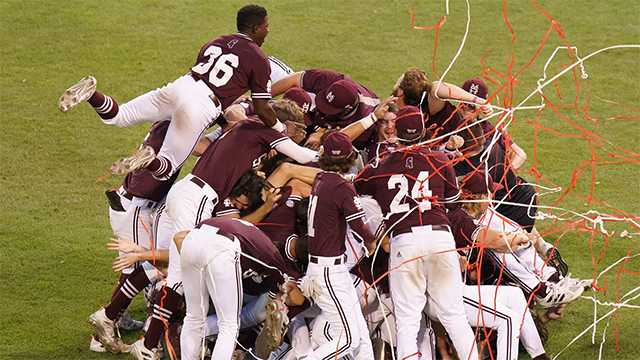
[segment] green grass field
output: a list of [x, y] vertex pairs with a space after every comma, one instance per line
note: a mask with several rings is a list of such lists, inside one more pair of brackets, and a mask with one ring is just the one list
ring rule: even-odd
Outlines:
[[[94, 359], [123, 358], [127, 356], [89, 353], [87, 316], [108, 299], [116, 276], [110, 269], [112, 255], [105, 246], [110, 234], [104, 190], [120, 183], [116, 176], [103, 179], [112, 161], [133, 151], [147, 129], [143, 126], [123, 130], [104, 126], [88, 105], [64, 115], [55, 108], [62, 90], [89, 73], [97, 78], [101, 89], [123, 102], [180, 76], [191, 66], [199, 49], [208, 38], [235, 31], [235, 11], [245, 3], [224, 1], [36, 1], [0, 0], [0, 115], [0, 154], [3, 167], [0, 177], [0, 320], [0, 359]], [[640, 76], [639, 49], [617, 49], [595, 56], [584, 64], [589, 79], [581, 81], [578, 93], [572, 71], [544, 90], [546, 97], [559, 108], [557, 113], [547, 107], [544, 111], [518, 110], [510, 130], [517, 142], [530, 154], [522, 173], [529, 179], [536, 179], [529, 169], [534, 165], [543, 176], [542, 185], [570, 187], [574, 168], [584, 165], [574, 189], [557, 205], [580, 213], [591, 209], [640, 215], [640, 156]], [[415, 8], [417, 25], [434, 25], [445, 12], [445, 1], [285, 1], [263, 1], [270, 13], [270, 34], [263, 49], [299, 69], [323, 67], [344, 71], [385, 97], [398, 76], [408, 67], [419, 66], [438, 79], [460, 46], [465, 27], [466, 5], [461, 1], [451, 1], [449, 16], [441, 29], [434, 63], [434, 31], [411, 30], [409, 10]], [[541, 8], [556, 19], [564, 34], [563, 40], [554, 29], [534, 62], [515, 79], [514, 105], [534, 90], [545, 62], [557, 45], [577, 45], [579, 57], [611, 45], [640, 43], [640, 3], [632, 1], [542, 1], [540, 5], [522, 0], [507, 2], [506, 14], [515, 34], [514, 46], [502, 15], [502, 1], [478, 0], [471, 3], [470, 33], [463, 51], [444, 80], [457, 84], [489, 67], [506, 76], [512, 53], [516, 70], [532, 58], [550, 25]], [[589, 241], [589, 232], [574, 231], [550, 235], [570, 263], [573, 274], [590, 278], [624, 255], [640, 253], [637, 237], [611, 236], [606, 243], [600, 234]], [[625, 308], [618, 311], [607, 328], [604, 359], [640, 359], [636, 341], [640, 332], [640, 309]], [[570, 307], [563, 321], [551, 325], [551, 337], [545, 348], [554, 355], [593, 321], [593, 302], [581, 299]], [[605, 290], [596, 294], [601, 301], [619, 302], [620, 296], [640, 285], [640, 256], [606, 274], [598, 284]], [[589, 202], [592, 168], [589, 142], [578, 136], [561, 136], [542, 129], [535, 138], [534, 124], [564, 134], [581, 135], [580, 127], [602, 136], [593, 150], [598, 161], [621, 161], [609, 154], [625, 154], [622, 163], [595, 165], [594, 200]], [[599, 324], [594, 346], [589, 332], [561, 355], [562, 359], [596, 359], [606, 320]], [[549, 74], [554, 74], [573, 62], [562, 50], [549, 65]], [[628, 224], [605, 224], [611, 230], [639, 232]], [[568, 223], [549, 220], [539, 222], [541, 228], [548, 230]], [[558, 193], [542, 197], [542, 204], [555, 204]], [[613, 308], [600, 305], [599, 317]], [[139, 314], [143, 304], [135, 302], [134, 313]], [[540, 104], [537, 96], [527, 104]]]

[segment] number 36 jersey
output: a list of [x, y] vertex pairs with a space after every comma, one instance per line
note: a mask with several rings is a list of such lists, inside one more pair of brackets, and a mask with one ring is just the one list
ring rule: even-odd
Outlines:
[[220, 101], [224, 110], [239, 97], [250, 90], [253, 99], [271, 99], [270, 65], [267, 57], [258, 45], [246, 35], [238, 33], [219, 37], [208, 42], [201, 48], [195, 64], [191, 69], [192, 76], [197, 80], [201, 80], [213, 91]]
[[448, 158], [444, 153], [423, 148], [409, 148], [394, 151], [387, 155], [376, 167], [371, 163], [359, 174], [354, 183], [355, 187], [359, 194], [372, 196], [379, 204], [386, 218], [385, 223], [387, 229], [391, 228], [392, 233], [397, 234], [411, 231], [411, 227], [426, 225], [449, 225], [445, 207], [452, 207], [451, 202], [456, 200], [460, 194], [454, 170]]

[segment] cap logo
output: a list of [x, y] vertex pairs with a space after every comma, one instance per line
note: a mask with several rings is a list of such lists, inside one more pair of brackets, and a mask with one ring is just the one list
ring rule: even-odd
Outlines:
[[302, 107], [302, 109], [301, 107], [303, 113], [307, 113], [309, 111], [310, 105], [309, 103], [305, 102]]
[[333, 150], [331, 151], [332, 155], [333, 155], [337, 156], [341, 154], [341, 150]]
[[475, 84], [471, 84], [469, 92], [474, 95], [477, 95], [479, 90], [479, 85], [474, 83]]
[[334, 101], [335, 97], [333, 93], [332, 92], [328, 92], [326, 96], [326, 100], [330, 103], [332, 103]]
[[417, 129], [406, 129], [407, 133], [412, 134], [416, 133], [417, 131]]

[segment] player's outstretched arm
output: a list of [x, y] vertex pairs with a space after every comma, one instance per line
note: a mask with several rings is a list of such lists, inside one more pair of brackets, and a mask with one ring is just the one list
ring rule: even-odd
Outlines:
[[[488, 104], [486, 100], [478, 97], [468, 92], [456, 85], [444, 82], [436, 81], [432, 83], [432, 93], [429, 102], [429, 108], [432, 115], [438, 113], [444, 106], [446, 100], [457, 100], [480, 105]], [[482, 108], [480, 110], [484, 112]]]
[[390, 104], [398, 99], [395, 97], [389, 97], [382, 103], [377, 106], [374, 112], [340, 130], [340, 131], [348, 136], [352, 141], [357, 138], [375, 123], [378, 119], [382, 119], [388, 111]]
[[281, 187], [288, 183], [291, 179], [297, 179], [307, 184], [312, 185], [315, 179], [315, 177], [321, 170], [321, 169], [288, 163], [283, 163], [266, 179], [273, 187]]
[[511, 252], [520, 246], [529, 242], [529, 237], [523, 232], [514, 232], [510, 233], [500, 232], [490, 229], [485, 226], [480, 229], [477, 238], [477, 242], [480, 246], [500, 252]]
[[272, 96], [274, 97], [282, 94], [292, 87], [301, 87], [301, 81], [304, 71], [296, 72], [285, 77], [272, 84], [271, 91]]
[[276, 115], [273, 109], [269, 103], [269, 100], [265, 99], [253, 99], [254, 109], [256, 114], [266, 126], [271, 127], [280, 132], [284, 131], [286, 129], [284, 125], [278, 120]]

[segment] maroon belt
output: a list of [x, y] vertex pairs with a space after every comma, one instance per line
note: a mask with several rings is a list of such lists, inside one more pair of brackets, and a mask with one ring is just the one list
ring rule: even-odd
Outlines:
[[[431, 227], [432, 231], [444, 231], [451, 232], [449, 225], [430, 225]], [[403, 234], [410, 233], [412, 232], [411, 228], [403, 230], [396, 232], [391, 231], [390, 237], [394, 237]], [[425, 226], [429, 226], [429, 225], [425, 225]]]
[[192, 176], [190, 179], [191, 183], [192, 182], [201, 188], [203, 188], [204, 187], [206, 183], [198, 177]]

